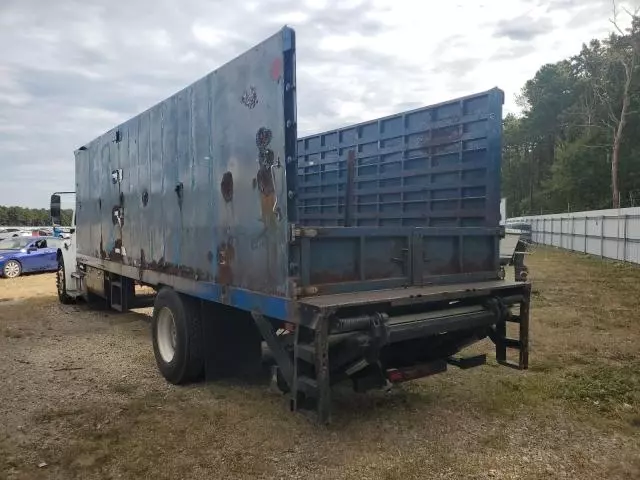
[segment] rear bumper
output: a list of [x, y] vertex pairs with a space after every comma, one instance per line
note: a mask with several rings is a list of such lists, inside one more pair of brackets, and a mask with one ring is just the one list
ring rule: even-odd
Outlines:
[[[299, 395], [314, 400], [320, 418], [326, 418], [329, 410], [331, 385], [347, 380], [352, 381], [355, 391], [365, 391], [444, 372], [449, 364], [463, 369], [484, 365], [486, 354], [461, 359], [458, 355], [464, 348], [488, 337], [494, 342], [497, 362], [525, 370], [528, 365], [528, 344], [530, 284], [525, 282], [493, 281], [441, 286], [416, 287], [306, 298], [298, 302], [300, 323], [278, 338], [274, 333], [272, 324], [259, 314], [254, 314], [254, 318], [278, 366], [277, 371], [282, 384], [286, 384], [295, 410]], [[507, 338], [507, 321], [520, 324], [518, 339]], [[507, 363], [507, 349], [518, 349], [518, 362]]]
[[483, 307], [465, 307], [453, 308], [429, 313], [404, 315], [392, 318], [388, 322], [389, 332], [389, 343], [395, 343], [417, 338], [442, 334], [450, 332], [492, 325], [498, 320], [496, 313]]
[[[375, 305], [377, 312], [348, 317], [340, 316], [341, 312], [350, 312], [354, 309], [339, 310], [337, 315], [326, 319], [329, 323], [328, 347], [332, 372], [351, 371], [353, 365], [378, 365], [384, 370], [411, 370], [414, 379], [422, 369], [413, 368], [425, 364], [425, 376], [447, 369], [435, 368], [468, 346], [488, 337], [496, 344], [496, 357], [499, 363], [507, 363], [506, 349], [520, 350], [519, 361], [508, 365], [521, 369], [528, 368], [528, 307], [530, 299], [530, 284], [504, 282], [505, 288], [496, 288], [494, 283], [488, 288], [465, 289], [464, 294], [454, 300], [441, 300], [442, 293], [432, 296], [420, 297], [420, 303], [407, 304], [401, 299], [396, 297], [397, 302], [382, 302]], [[518, 339], [506, 338], [506, 322], [520, 323], [520, 334]]]

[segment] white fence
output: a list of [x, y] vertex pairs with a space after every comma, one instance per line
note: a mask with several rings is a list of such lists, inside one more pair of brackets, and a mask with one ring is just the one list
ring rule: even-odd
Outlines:
[[607, 258], [640, 264], [640, 207], [629, 208], [521, 217], [508, 219], [507, 224], [520, 221], [531, 224], [532, 241], [539, 244], [548, 245]]

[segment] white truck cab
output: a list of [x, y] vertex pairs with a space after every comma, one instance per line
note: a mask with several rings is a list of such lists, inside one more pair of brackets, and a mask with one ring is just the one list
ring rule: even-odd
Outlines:
[[[58, 267], [56, 278], [57, 291], [60, 302], [65, 304], [72, 303], [78, 297], [83, 295], [84, 291], [82, 279], [77, 270], [76, 210], [75, 206], [72, 210], [72, 216], [71, 227], [69, 231], [69, 238], [64, 243], [62, 247], [58, 249], [57, 255]], [[52, 195], [50, 208], [52, 220], [54, 224], [61, 224], [61, 194], [75, 194], [75, 192], [57, 192]]]

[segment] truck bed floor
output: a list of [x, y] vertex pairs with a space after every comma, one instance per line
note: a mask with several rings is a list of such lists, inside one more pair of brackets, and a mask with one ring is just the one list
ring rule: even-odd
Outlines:
[[503, 280], [490, 281], [456, 284], [421, 286], [381, 290], [367, 291], [309, 297], [299, 299], [300, 303], [319, 309], [332, 308], [342, 308], [375, 303], [387, 303], [398, 304], [451, 299], [456, 299], [483, 295], [495, 290], [514, 289], [522, 288], [526, 283]]

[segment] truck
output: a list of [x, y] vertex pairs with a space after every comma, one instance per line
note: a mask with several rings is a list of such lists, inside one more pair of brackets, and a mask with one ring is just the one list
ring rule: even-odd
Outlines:
[[[321, 424], [330, 423], [332, 387], [350, 381], [356, 392], [378, 389], [446, 371], [449, 366], [465, 369], [486, 364], [486, 355], [465, 355], [464, 348], [488, 338], [494, 342], [497, 363], [520, 369], [528, 368], [530, 283], [506, 279], [500, 263], [500, 175], [503, 93], [499, 88], [302, 138], [297, 135], [295, 31], [287, 26], [258, 45], [165, 100], [75, 150], [75, 205], [70, 243], [58, 252], [57, 292], [62, 304], [84, 299], [90, 304], [104, 303], [116, 311], [126, 311], [135, 304], [137, 284], [153, 288], [152, 346], [159, 373], [173, 385], [249, 375], [267, 368], [293, 410], [313, 411]], [[51, 197], [52, 221], [60, 217], [60, 194]], [[507, 323], [517, 324], [517, 335], [507, 336]]]

